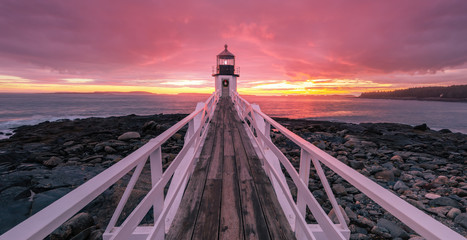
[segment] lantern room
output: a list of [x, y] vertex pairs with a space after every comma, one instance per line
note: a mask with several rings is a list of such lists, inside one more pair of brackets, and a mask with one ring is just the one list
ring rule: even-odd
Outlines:
[[220, 91], [221, 96], [229, 96], [231, 91], [237, 91], [237, 83], [236, 78], [239, 77], [239, 69], [235, 67], [235, 57], [232, 53], [227, 50], [228, 46], [224, 44], [224, 51], [217, 55], [217, 59], [216, 66], [213, 70], [213, 75], [215, 78], [215, 85], [216, 91]]

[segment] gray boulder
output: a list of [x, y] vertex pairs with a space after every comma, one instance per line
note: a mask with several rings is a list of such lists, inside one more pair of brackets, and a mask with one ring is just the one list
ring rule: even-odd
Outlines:
[[92, 217], [87, 213], [82, 212], [84, 213], [79, 213], [66, 222], [52, 233], [49, 238], [52, 240], [64, 239], [68, 239], [93, 226], [94, 225], [94, 221]]
[[137, 139], [141, 137], [139, 133], [137, 132], [127, 132], [123, 134], [118, 137], [118, 140], [122, 140], [123, 141], [133, 139]]
[[429, 204], [433, 206], [449, 206], [454, 207], [460, 209], [462, 208], [462, 205], [460, 203], [453, 199], [448, 197], [441, 197], [434, 199], [430, 200]]
[[400, 227], [395, 223], [386, 219], [383, 218], [378, 220], [377, 225], [378, 227], [383, 228], [388, 230], [392, 237], [393, 238], [398, 238], [407, 239], [410, 237], [409, 234]]
[[467, 229], [467, 213], [462, 213], [458, 215], [454, 220], [454, 222], [458, 224]]
[[64, 162], [63, 161], [61, 158], [54, 156], [51, 157], [51, 158], [43, 163], [44, 165], [50, 167], [54, 167]]

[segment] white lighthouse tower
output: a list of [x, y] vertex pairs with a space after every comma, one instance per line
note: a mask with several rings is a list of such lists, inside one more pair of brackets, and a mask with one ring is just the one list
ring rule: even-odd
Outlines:
[[215, 90], [220, 92], [220, 96], [229, 96], [231, 91], [237, 91], [237, 77], [239, 77], [238, 71], [239, 69], [235, 67], [235, 57], [232, 53], [227, 50], [228, 45], [224, 45], [225, 49], [221, 53], [217, 55], [217, 64], [214, 72], [213, 70], [213, 75], [215, 78]]

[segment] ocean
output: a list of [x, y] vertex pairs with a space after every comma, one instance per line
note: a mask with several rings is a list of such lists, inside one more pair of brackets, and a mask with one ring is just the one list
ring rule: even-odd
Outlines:
[[[432, 129], [449, 129], [454, 132], [467, 133], [467, 103], [402, 100], [364, 99], [341, 96], [314, 96], [310, 97], [284, 96], [243, 96], [249, 103], [257, 103], [265, 113], [273, 117], [302, 118], [313, 120], [322, 120], [354, 123], [369, 122], [387, 122], [414, 125], [425, 123]], [[0, 93], [0, 139], [6, 138], [12, 133], [13, 128], [23, 125], [31, 125], [46, 121], [54, 121], [62, 119], [74, 119], [81, 118], [119, 116], [132, 114], [141, 115], [184, 113], [189, 113], [193, 111], [197, 102], [203, 102], [207, 99], [208, 95], [195, 94], [191, 95], [119, 94], [102, 93], [86, 94], [26, 94]]]

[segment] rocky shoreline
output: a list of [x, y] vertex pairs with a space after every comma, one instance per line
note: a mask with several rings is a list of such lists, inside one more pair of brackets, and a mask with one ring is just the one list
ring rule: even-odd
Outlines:
[[[467, 237], [467, 135], [459, 133], [453, 133], [446, 129], [438, 131], [432, 131], [424, 124], [413, 127], [408, 125], [388, 123], [370, 123], [354, 124], [282, 119], [275, 119], [280, 123], [303, 138], [384, 187], [462, 235]], [[339, 203], [344, 209], [347, 216], [352, 239], [422, 239], [411, 230], [348, 183], [325, 167], [328, 180]], [[279, 133], [275, 133], [271, 138], [297, 169], [299, 168], [300, 150], [294, 143], [287, 139]], [[313, 194], [324, 207], [327, 213], [332, 209], [321, 186], [318, 176], [313, 167], [309, 187]], [[314, 217], [308, 215], [310, 222]]]
[[[280, 118], [276, 120], [302, 137], [358, 171], [461, 234], [467, 237], [467, 134], [452, 133], [448, 130], [432, 131], [425, 124], [415, 127], [399, 124], [354, 124], [297, 120]], [[132, 152], [186, 116], [182, 114], [160, 114], [148, 116], [129, 115], [120, 117], [94, 118], [48, 122], [18, 128], [10, 139], [0, 140], [0, 214], [0, 234], [7, 230], [75, 188]], [[422, 239], [337, 175], [326, 169], [328, 179], [340, 204], [346, 212], [352, 234], [351, 239]], [[99, 239], [123, 191], [130, 176], [126, 176], [85, 208], [82, 212], [71, 219], [51, 235], [49, 239], [70, 239], [73, 235], [83, 239]], [[300, 149], [278, 132], [272, 134], [272, 139], [298, 170]], [[164, 166], [168, 166], [183, 145], [184, 128], [162, 147]], [[129, 202], [139, 202], [149, 189], [150, 183], [149, 171], [145, 167], [142, 178], [137, 184]], [[311, 174], [310, 189], [328, 213], [331, 209], [316, 174]], [[130, 205], [123, 211], [126, 215], [133, 206]], [[152, 221], [151, 210], [146, 221]], [[312, 223], [313, 217], [309, 213], [308, 220]]]

